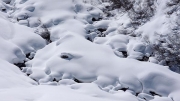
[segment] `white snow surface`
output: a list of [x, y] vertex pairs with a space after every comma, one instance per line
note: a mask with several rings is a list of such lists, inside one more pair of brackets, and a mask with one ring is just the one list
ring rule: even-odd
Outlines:
[[[105, 16], [104, 15], [102, 8], [106, 5], [92, 4], [83, 0], [0, 0], [0, 5], [2, 12], [0, 12], [0, 73], [0, 101], [72, 101], [139, 101], [180, 101], [180, 74], [170, 71], [169, 67], [159, 65], [157, 60], [152, 57], [151, 56], [147, 62], [143, 61], [138, 61], [151, 54], [152, 50], [143, 43], [143, 37], [146, 36], [150, 37], [153, 42], [156, 38], [156, 33], [166, 34], [170, 33], [169, 26], [174, 26], [175, 22], [172, 22], [179, 18], [174, 14], [169, 17], [165, 15], [167, 9], [165, 9], [166, 4], [170, 0], [157, 0], [156, 8], [157, 10], [154, 16], [147, 22], [136, 29], [128, 27], [130, 22], [130, 19], [126, 13], [123, 15], [115, 10], [113, 11], [117, 14], [113, 17], [101, 19]], [[50, 40], [53, 42], [48, 42], [40, 36], [42, 29], [43, 31], [42, 25], [50, 34]], [[105, 34], [105, 37], [98, 37], [99, 30], [107, 29], [100, 34]], [[13, 64], [24, 63], [27, 67], [18, 67]], [[141, 36], [135, 37], [126, 34], [129, 33], [134, 33]], [[29, 58], [26, 54], [30, 54]], [[126, 51], [126, 56], [124, 55]]]
[[0, 58], [7, 61], [11, 63], [16, 63], [23, 62], [23, 61], [25, 58], [25, 54], [32, 52], [38, 51], [37, 50], [42, 48], [46, 45], [44, 40], [38, 35], [33, 32], [33, 29], [28, 28], [28, 27], [13, 23], [7, 20], [9, 19], [5, 17], [8, 15], [6, 15], [1, 12], [0, 23], [1, 23], [0, 28], [0, 41], [1, 39], [0, 48], [1, 48], [0, 53]]

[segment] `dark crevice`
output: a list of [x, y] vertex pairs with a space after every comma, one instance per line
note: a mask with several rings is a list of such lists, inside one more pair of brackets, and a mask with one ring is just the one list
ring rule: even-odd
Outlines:
[[5, 7], [3, 10], [2, 8], [2, 12], [6, 12], [6, 11]]
[[103, 19], [101, 18], [97, 18], [99, 19], [93, 18], [92, 19], [93, 23], [95, 21], [99, 21]]
[[137, 59], [140, 61], [148, 61], [149, 59], [149, 57], [145, 56], [144, 55], [142, 59]]
[[135, 96], [138, 96], [140, 94], [138, 93], [137, 92]]
[[30, 74], [27, 74], [27, 76], [30, 76]]
[[100, 32], [98, 35], [98, 37], [106, 37], [106, 35]]
[[27, 53], [26, 55], [26, 59], [27, 58], [31, 60], [35, 57], [31, 57], [31, 53]]
[[98, 30], [96, 32], [98, 37], [106, 37], [106, 35], [102, 32]]
[[152, 91], [148, 92], [153, 96], [158, 96], [162, 97], [163, 96]]
[[145, 56], [143, 58], [144, 61], [148, 61], [149, 59], [149, 57]]
[[17, 18], [18, 23], [20, 20], [25, 20], [29, 18], [29, 17], [26, 13], [24, 17], [20, 19], [21, 18]]
[[98, 21], [94, 18], [92, 18], [92, 21]]
[[29, 58], [30, 54], [31, 53], [27, 53], [26, 56], [26, 58]]
[[36, 79], [32, 78], [31, 79], [33, 80], [39, 84], [39, 83]]
[[170, 61], [165, 61], [167, 65], [170, 65]]
[[61, 55], [61, 58], [66, 59], [70, 58], [69, 57], [68, 55]]
[[[46, 25], [42, 24], [41, 27], [43, 30], [40, 34], [41, 37], [47, 41], [47, 45], [48, 44], [52, 42], [50, 38], [51, 33], [50, 32], [48, 29], [48, 27]], [[39, 20], [40, 22], [42, 21], [40, 20]]]
[[136, 34], [133, 33], [133, 34], [128, 35], [132, 37], [137, 37]]
[[100, 28], [96, 30], [99, 30], [97, 31], [103, 32], [107, 30], [108, 29], [102, 28]]
[[128, 55], [126, 51], [121, 51], [124, 57], [126, 58]]
[[69, 53], [61, 53], [60, 57], [63, 59], [68, 60], [70, 60], [74, 58], [74, 56]]
[[86, 39], [92, 42], [94, 41], [89, 37], [86, 38]]
[[122, 88], [118, 90], [123, 90], [124, 92], [130, 88]]
[[39, 35], [44, 39], [47, 40], [48, 44], [49, 43], [53, 42], [50, 40], [50, 33], [48, 32], [43, 32]]
[[74, 81], [78, 83], [83, 83], [83, 82], [75, 78], [74, 77]]
[[21, 71], [22, 69], [22, 67], [26, 67], [25, 62], [23, 63], [14, 63], [14, 65], [20, 68]]
[[60, 82], [55, 78], [52, 80], [55, 82]]

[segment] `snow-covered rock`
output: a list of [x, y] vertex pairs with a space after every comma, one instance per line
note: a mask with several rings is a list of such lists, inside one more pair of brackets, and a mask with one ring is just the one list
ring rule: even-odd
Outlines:
[[[150, 1], [146, 0], [130, 0], [134, 9], [123, 7], [116, 9], [111, 8], [111, 3], [94, 0], [1, 0], [0, 3], [0, 58], [0, 99], [3, 101], [47, 101], [51, 100], [56, 101], [68, 101], [72, 100], [77, 101], [85, 100], [90, 101], [160, 101], [179, 101], [180, 87], [180, 75], [170, 70], [168, 66], [160, 66], [166, 62], [164, 61], [158, 61], [153, 55], [153, 51], [150, 45], [147, 45], [147, 42], [157, 43], [158, 36], [156, 35], [165, 36], [170, 33], [178, 33], [179, 28], [179, 2], [175, 0], [154, 0]], [[132, 6], [128, 4], [127, 6]]]

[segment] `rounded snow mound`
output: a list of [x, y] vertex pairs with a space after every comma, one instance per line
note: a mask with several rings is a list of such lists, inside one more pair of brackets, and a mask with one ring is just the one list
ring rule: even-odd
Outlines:
[[[109, 46], [105, 45], [100, 45], [92, 43], [81, 37], [74, 35], [74, 33], [69, 33], [57, 41], [50, 44], [44, 48], [38, 51], [33, 60], [29, 61], [27, 64], [32, 72], [29, 76], [34, 79], [40, 83], [53, 82], [53, 79], [59, 81], [62, 79], [72, 79], [78, 83], [87, 82], [94, 82], [105, 90], [107, 91], [112, 90], [127, 90], [132, 92], [132, 94], [142, 96], [144, 97], [151, 96], [152, 99], [155, 95], [167, 97], [168, 96], [172, 97], [176, 101], [178, 101], [179, 98], [175, 92], [179, 90], [179, 85], [180, 81], [179, 79], [179, 75], [175, 73], [170, 71], [168, 68], [151, 63], [144, 62], [140, 62], [136, 60], [130, 59], [118, 58], [114, 53]], [[142, 47], [142, 45], [138, 45], [137, 47]], [[112, 87], [109, 88], [110, 84]], [[171, 87], [168, 86], [171, 85]]]
[[39, 49], [43, 48], [46, 44], [45, 40], [44, 40], [38, 35], [34, 33], [33, 29], [28, 28], [28, 27], [17, 24], [11, 23], [13, 22], [9, 22], [7, 18], [5, 17], [6, 15], [2, 13], [0, 13], [2, 16], [0, 18], [0, 24], [1, 22], [0, 29], [0, 41], [1, 39], [0, 48], [1, 48], [0, 53], [1, 54], [0, 58], [7, 61], [11, 63], [16, 63], [23, 62], [25, 59], [27, 54], [31, 52], [35, 52]]

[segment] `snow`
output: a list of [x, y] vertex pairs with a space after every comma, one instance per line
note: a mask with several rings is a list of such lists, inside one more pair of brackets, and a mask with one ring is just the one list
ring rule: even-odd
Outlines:
[[[118, 83], [120, 83], [122, 88], [125, 87], [132, 91], [136, 93], [141, 92], [148, 93], [151, 91], [157, 92], [159, 95], [167, 96], [179, 88], [179, 74], [174, 73], [170, 71], [167, 67], [160, 66], [152, 63], [140, 62], [136, 60], [130, 59], [125, 59], [116, 57], [113, 52], [109, 47], [105, 45], [103, 46], [96, 44], [90, 42], [81, 37], [69, 34], [58, 41], [52, 43], [48, 46], [41, 50], [39, 50], [33, 60], [28, 62], [32, 69], [32, 74], [29, 76], [33, 75], [34, 79], [41, 77], [42, 81], [43, 80], [46, 79], [46, 76], [51, 76], [52, 78], [56, 78], [63, 77], [64, 73], [68, 73], [72, 76], [71, 79], [75, 78], [83, 82], [94, 82], [103, 88], [110, 85], [114, 86]], [[61, 54], [65, 52], [69, 54], [66, 55], [73, 59], [65, 59], [61, 57]], [[44, 72], [42, 76], [41, 73], [35, 73], [38, 71]], [[169, 89], [169, 84], [173, 86]], [[48, 54], [46, 49], [49, 50]], [[48, 74], [44, 74], [48, 72]]]
[[[1, 41], [0, 46], [2, 50], [0, 50], [1, 54], [1, 58], [8, 61], [8, 62], [15, 63], [23, 62], [23, 61], [25, 58], [25, 54], [32, 52], [36, 52], [39, 49], [43, 48], [46, 44], [44, 40], [38, 35], [33, 32], [33, 30], [27, 27], [20, 25], [9, 22], [7, 18], [5, 18], [5, 15], [1, 13], [2, 15], [1, 19], [0, 20], [1, 24], [0, 31], [0, 37]], [[7, 47], [7, 46], [11, 46], [12, 47]]]
[[165, 35], [172, 32], [169, 30], [171, 25], [175, 25], [173, 24], [174, 22], [170, 20], [173, 20], [174, 18], [173, 16], [167, 17], [166, 12], [170, 9], [167, 9], [166, 5], [167, 5], [166, 3], [170, 1], [168, 0], [164, 0], [166, 1], [159, 0], [159, 2], [158, 0], [156, 4], [157, 10], [155, 16], [150, 19], [150, 21], [145, 24], [139, 28], [138, 27], [137, 33], [139, 32], [143, 33], [143, 36], [147, 36], [150, 37], [151, 40], [149, 41], [154, 41], [154, 40], [156, 37], [157, 32], [158, 34], [162, 34]]
[[[2, 100], [3, 101], [7, 101], [11, 100], [18, 101], [32, 100], [45, 101], [53, 100], [54, 101], [58, 101], [59, 99], [63, 101], [67, 101], [72, 100], [77, 101], [82, 100], [93, 101], [91, 100], [98, 101], [122, 101], [126, 98], [124, 96], [130, 97], [125, 99], [137, 101], [136, 98], [127, 93], [122, 96], [112, 95], [99, 89], [95, 84], [84, 84], [82, 85], [76, 84], [69, 87], [65, 86], [41, 86], [25, 88], [14, 88], [10, 90], [2, 90], [0, 93], [0, 97]], [[26, 93], [22, 93], [22, 91], [28, 92]], [[89, 87], [93, 89], [89, 90]], [[11, 95], [11, 97], [8, 96]]]
[[37, 83], [30, 79], [24, 74], [15, 66], [5, 61], [0, 59], [0, 73], [1, 71], [0, 78], [0, 93], [1, 91], [1, 90], [6, 89], [16, 88], [23, 87], [23, 88], [26, 87], [30, 87], [34, 85], [37, 85]]
[[[93, 3], [89, 1], [86, 2], [82, 0], [1, 0], [0, 3], [1, 9], [2, 7], [7, 10], [0, 12], [0, 63], [0, 97], [1, 101], [60, 101], [58, 100], [67, 101], [73, 100], [74, 101], [129, 101], [180, 101], [180, 74], [171, 71], [168, 66], [159, 65], [159, 61], [152, 57], [152, 49], [144, 43], [144, 37], [149, 37], [153, 43], [158, 38], [155, 34], [160, 33], [164, 35], [171, 33], [170, 27], [177, 27], [175, 22], [178, 17], [174, 14], [167, 18], [166, 12], [169, 10], [166, 5], [169, 0], [157, 0], [155, 5], [157, 10], [153, 16], [146, 22], [136, 28], [131, 25], [131, 19], [128, 14], [129, 13], [117, 10], [109, 11], [115, 15], [107, 18], [103, 11], [109, 3], [101, 5], [99, 2]], [[48, 34], [46, 38], [42, 36], [43, 31]], [[26, 64], [18, 67], [18, 63]], [[142, 11], [145, 5], [146, 4], [142, 4]], [[135, 10], [138, 12], [138, 5]], [[143, 59], [148, 56], [147, 60]]]

